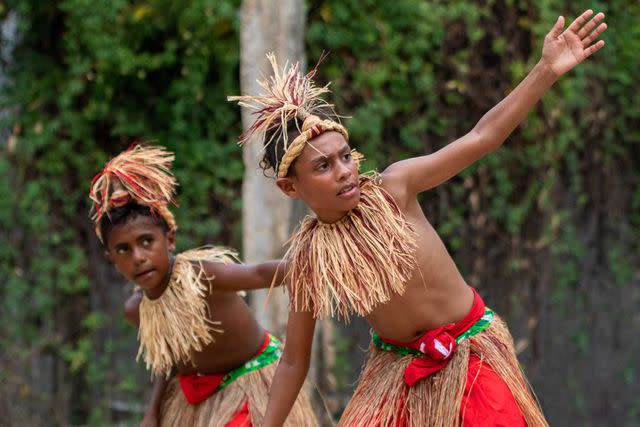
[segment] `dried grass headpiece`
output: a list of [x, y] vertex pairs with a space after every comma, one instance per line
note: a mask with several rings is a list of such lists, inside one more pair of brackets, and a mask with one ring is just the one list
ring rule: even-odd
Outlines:
[[90, 197], [93, 203], [92, 208], [92, 219], [96, 224], [96, 233], [101, 241], [104, 242], [99, 226], [101, 218], [111, 210], [133, 201], [141, 205], [148, 206], [165, 220], [170, 230], [177, 229], [173, 215], [167, 207], [169, 203], [175, 203], [174, 198], [177, 182], [170, 169], [175, 156], [163, 147], [147, 145], [138, 145], [134, 144], [128, 149], [112, 159], [106, 164], [103, 170], [92, 179], [90, 191]]
[[[267, 57], [271, 64], [273, 71], [273, 76], [258, 82], [265, 93], [258, 95], [228, 96], [228, 101], [238, 101], [239, 105], [253, 110], [257, 117], [253, 125], [240, 136], [240, 144], [244, 143], [253, 135], [265, 135], [267, 131], [275, 130], [269, 141], [264, 142], [265, 148], [276, 139], [282, 137], [284, 141], [284, 153], [281, 160], [274, 167], [278, 178], [286, 176], [292, 163], [301, 153], [308, 141], [327, 131], [336, 131], [340, 133], [348, 140], [348, 132], [340, 123], [327, 119], [321, 119], [318, 115], [323, 109], [333, 111], [333, 106], [321, 98], [322, 94], [329, 92], [328, 85], [317, 87], [313, 80], [319, 64], [326, 57], [325, 53], [321, 56], [316, 66], [304, 76], [300, 73], [298, 61], [291, 65], [287, 62], [281, 72], [273, 53], [268, 53]], [[300, 133], [293, 141], [289, 143], [287, 133], [287, 121], [298, 117], [302, 122]]]

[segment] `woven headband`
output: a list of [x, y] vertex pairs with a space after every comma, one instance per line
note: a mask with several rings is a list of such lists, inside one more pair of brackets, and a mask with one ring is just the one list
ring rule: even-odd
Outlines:
[[[333, 106], [321, 98], [322, 94], [329, 92], [328, 84], [322, 87], [317, 87], [313, 80], [319, 64], [327, 55], [322, 55], [317, 64], [307, 75], [301, 75], [298, 61], [291, 66], [287, 63], [281, 71], [274, 54], [270, 53], [267, 57], [271, 64], [273, 71], [273, 76], [257, 82], [265, 93], [255, 96], [251, 95], [235, 96], [228, 97], [228, 101], [237, 101], [240, 106], [252, 109], [257, 117], [252, 126], [240, 136], [240, 144], [244, 144], [254, 135], [265, 135], [268, 131], [273, 133], [271, 139], [265, 142], [265, 148], [280, 136], [284, 139], [284, 154], [282, 158], [274, 167], [277, 177], [285, 177], [292, 163], [302, 152], [306, 143], [323, 133], [329, 131], [336, 131], [340, 133], [348, 140], [348, 131], [339, 123], [329, 119], [322, 119], [315, 114], [328, 109], [333, 112]], [[297, 118], [303, 121], [301, 132], [293, 141], [289, 142], [286, 130], [288, 121]]]

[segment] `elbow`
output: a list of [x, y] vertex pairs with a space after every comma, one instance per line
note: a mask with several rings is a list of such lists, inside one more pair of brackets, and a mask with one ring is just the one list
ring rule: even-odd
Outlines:
[[285, 351], [281, 357], [279, 364], [288, 372], [293, 376], [300, 378], [305, 378], [310, 368], [310, 356], [304, 355], [295, 355], [297, 356], [288, 355]]
[[287, 369], [305, 377], [310, 367], [310, 358], [296, 358], [286, 357], [286, 355], [283, 355], [280, 360], [280, 364], [284, 365]]
[[503, 140], [489, 132], [485, 129], [474, 128], [471, 132], [472, 139], [474, 143], [478, 149], [480, 157], [490, 154], [497, 150], [502, 144]]

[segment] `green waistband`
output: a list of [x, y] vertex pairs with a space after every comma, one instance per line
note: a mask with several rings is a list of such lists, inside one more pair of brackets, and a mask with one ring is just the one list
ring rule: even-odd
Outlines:
[[218, 388], [218, 391], [229, 385], [240, 377], [244, 375], [262, 368], [278, 361], [282, 353], [281, 343], [275, 336], [270, 335], [269, 343], [261, 353], [241, 366], [228, 372], [224, 377]]
[[[494, 319], [495, 313], [489, 308], [485, 306], [485, 314], [468, 329], [457, 337], [455, 339], [458, 344], [467, 339], [485, 330], [491, 323]], [[379, 337], [378, 333], [374, 331], [372, 337], [372, 343], [382, 350], [396, 353], [402, 355], [412, 355], [423, 356], [424, 354], [418, 350], [409, 347], [393, 345], [384, 341]]]

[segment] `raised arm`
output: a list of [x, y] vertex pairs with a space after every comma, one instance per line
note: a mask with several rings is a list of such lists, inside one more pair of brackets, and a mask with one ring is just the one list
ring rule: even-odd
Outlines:
[[296, 312], [290, 311], [288, 319], [286, 340], [285, 347], [270, 388], [268, 405], [264, 417], [263, 427], [269, 427], [282, 426], [293, 406], [303, 384], [309, 368], [311, 351], [315, 324], [315, 319], [311, 312]]
[[213, 277], [214, 288], [223, 291], [231, 291], [250, 290], [264, 288], [268, 288], [272, 285], [277, 286], [281, 285], [286, 272], [286, 262], [281, 260], [275, 260], [257, 264], [250, 265], [238, 264], [226, 264], [219, 262], [204, 262], [203, 267], [207, 276]]
[[527, 76], [510, 94], [483, 116], [470, 132], [434, 153], [424, 156], [404, 160], [391, 165], [383, 174], [384, 181], [394, 189], [410, 196], [434, 187], [449, 179], [485, 155], [497, 149], [523, 120], [542, 96], [560, 76], [566, 73], [604, 46], [604, 40], [594, 42], [606, 28], [603, 13], [599, 13], [592, 18], [593, 11], [587, 10], [564, 31], [564, 17], [560, 17], [545, 38], [541, 58]]

